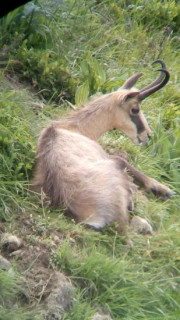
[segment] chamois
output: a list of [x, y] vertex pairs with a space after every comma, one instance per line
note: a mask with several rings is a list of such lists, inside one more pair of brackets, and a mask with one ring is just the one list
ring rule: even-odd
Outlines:
[[[34, 189], [38, 192], [43, 191], [50, 200], [53, 206], [58, 207], [65, 205], [77, 221], [96, 229], [100, 229], [117, 221], [117, 228], [119, 232], [126, 232], [131, 222], [129, 217], [128, 210], [133, 210], [133, 202], [132, 198], [133, 184], [127, 177], [127, 172], [131, 174], [136, 182], [140, 183], [145, 189], [163, 197], [171, 197], [174, 192], [154, 179], [148, 177], [133, 167], [124, 159], [118, 156], [111, 156], [105, 152], [101, 146], [97, 143], [98, 138], [104, 133], [113, 129], [117, 129], [131, 139], [133, 143], [138, 144], [147, 140], [151, 135], [151, 131], [140, 107], [140, 103], [147, 97], [164, 87], [168, 82], [170, 75], [164, 62], [157, 59], [154, 63], [161, 63], [160, 75], [151, 84], [140, 90], [134, 89], [133, 86], [142, 75], [140, 72], [130, 77], [120, 89], [115, 92], [103, 95], [90, 101], [85, 107], [57, 121], [52, 121], [50, 125], [42, 131], [38, 142], [37, 151], [35, 175], [32, 182]], [[148, 223], [142, 219], [141, 223], [145, 224], [145, 232], [153, 232]]]

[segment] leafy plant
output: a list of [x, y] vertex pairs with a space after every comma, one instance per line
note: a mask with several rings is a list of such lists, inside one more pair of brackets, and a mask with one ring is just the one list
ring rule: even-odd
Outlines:
[[28, 118], [33, 118], [33, 113], [29, 112], [27, 108], [23, 103], [23, 100], [26, 95], [25, 92], [9, 88], [9, 90], [3, 90], [0, 95], [1, 110], [0, 113], [0, 151], [1, 149], [0, 158], [0, 191], [1, 195], [0, 200], [0, 205], [1, 219], [9, 216], [14, 207], [23, 208], [23, 197], [26, 197], [27, 191], [27, 180], [32, 171], [34, 161], [35, 147], [35, 140], [32, 134], [30, 123], [28, 122]]
[[165, 0], [161, 2], [155, 0], [151, 1], [151, 5], [149, 2], [140, 0], [138, 1], [134, 1], [130, 3], [129, 2], [128, 8], [131, 13], [130, 14], [133, 18], [137, 17], [137, 22], [144, 25], [149, 28], [154, 28], [154, 26], [161, 29], [164, 27], [169, 28], [173, 31], [177, 31], [177, 26], [180, 20], [180, 9], [175, 0], [171, 1], [167, 0]]
[[104, 70], [100, 64], [95, 57], [93, 57], [89, 54], [88, 54], [85, 59], [81, 62], [80, 67], [82, 80], [82, 84], [77, 88], [75, 98], [75, 104], [80, 105], [86, 101], [90, 95], [94, 94], [99, 91], [102, 91], [104, 85], [106, 81], [106, 75]]

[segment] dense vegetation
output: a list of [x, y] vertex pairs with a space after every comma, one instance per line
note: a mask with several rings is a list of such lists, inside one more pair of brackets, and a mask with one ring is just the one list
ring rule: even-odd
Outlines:
[[[11, 12], [0, 20], [0, 216], [1, 220], [11, 232], [18, 233], [17, 216], [31, 215], [40, 229], [42, 238], [49, 242], [53, 239], [46, 237], [47, 229], [57, 228], [62, 234], [61, 243], [52, 258], [52, 265], [70, 277], [77, 290], [75, 302], [70, 311], [65, 314], [63, 319], [85, 320], [91, 319], [96, 310], [101, 307], [108, 311], [113, 319], [144, 320], [160, 319], [173, 320], [179, 319], [180, 309], [180, 241], [179, 236], [180, 226], [179, 207], [180, 177], [180, 73], [179, 65], [180, 57], [180, 5], [178, 1], [160, 1], [154, 0], [122, 1], [68, 0], [64, 1], [48, 0], [31, 2]], [[86, 101], [90, 96], [115, 90], [134, 72], [143, 71], [144, 75], [139, 81], [138, 86], [144, 86], [157, 76], [150, 64], [159, 57], [165, 61], [171, 74], [170, 82], [163, 90], [145, 100], [142, 107], [153, 132], [153, 139], [148, 145], [140, 147], [135, 146], [125, 137], [118, 132], [111, 132], [103, 136], [100, 141], [106, 149], [127, 150], [131, 164], [175, 190], [177, 194], [171, 199], [163, 202], [152, 195], [148, 195], [148, 199], [141, 193], [136, 200], [136, 213], [150, 221], [155, 233], [151, 238], [135, 235], [133, 248], [124, 243], [124, 238], [109, 227], [100, 233], [85, 229], [57, 212], [44, 206], [40, 207], [28, 191], [28, 183], [33, 171], [37, 135], [50, 118], [55, 118]], [[16, 260], [13, 275], [4, 270], [0, 274], [0, 320], [42, 319], [40, 310], [33, 313], [30, 304], [17, 303], [22, 295], [22, 285]]]

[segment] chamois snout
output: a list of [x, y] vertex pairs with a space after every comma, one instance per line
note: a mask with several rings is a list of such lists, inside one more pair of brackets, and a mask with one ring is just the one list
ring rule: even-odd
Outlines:
[[[151, 131], [148, 124], [146, 119], [141, 109], [140, 103], [138, 98], [140, 93], [139, 91], [132, 89], [130, 91], [126, 90], [126, 92], [120, 91], [119, 90], [119, 95], [117, 105], [114, 116], [115, 125], [115, 129], [116, 128], [122, 132], [129, 138], [130, 138], [133, 143], [139, 145], [137, 144], [143, 143], [147, 141], [151, 135]], [[122, 100], [122, 95], [125, 96]]]
[[152, 134], [151, 129], [150, 129], [145, 117], [144, 116], [142, 112], [140, 110], [139, 117], [135, 122], [137, 134], [137, 143], [135, 144], [145, 143], [151, 138]]
[[132, 124], [132, 132], [130, 138], [133, 142], [133, 143], [137, 144], [144, 143], [148, 141], [152, 134], [146, 119], [144, 116], [143, 112], [139, 109], [139, 110], [138, 114], [130, 115], [130, 120]]

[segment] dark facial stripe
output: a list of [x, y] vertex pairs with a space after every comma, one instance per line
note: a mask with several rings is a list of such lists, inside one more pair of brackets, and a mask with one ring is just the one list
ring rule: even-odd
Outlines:
[[137, 131], [138, 134], [142, 133], [145, 129], [145, 127], [142, 121], [143, 120], [141, 120], [139, 115], [130, 115], [130, 117], [133, 123], [136, 125]]

